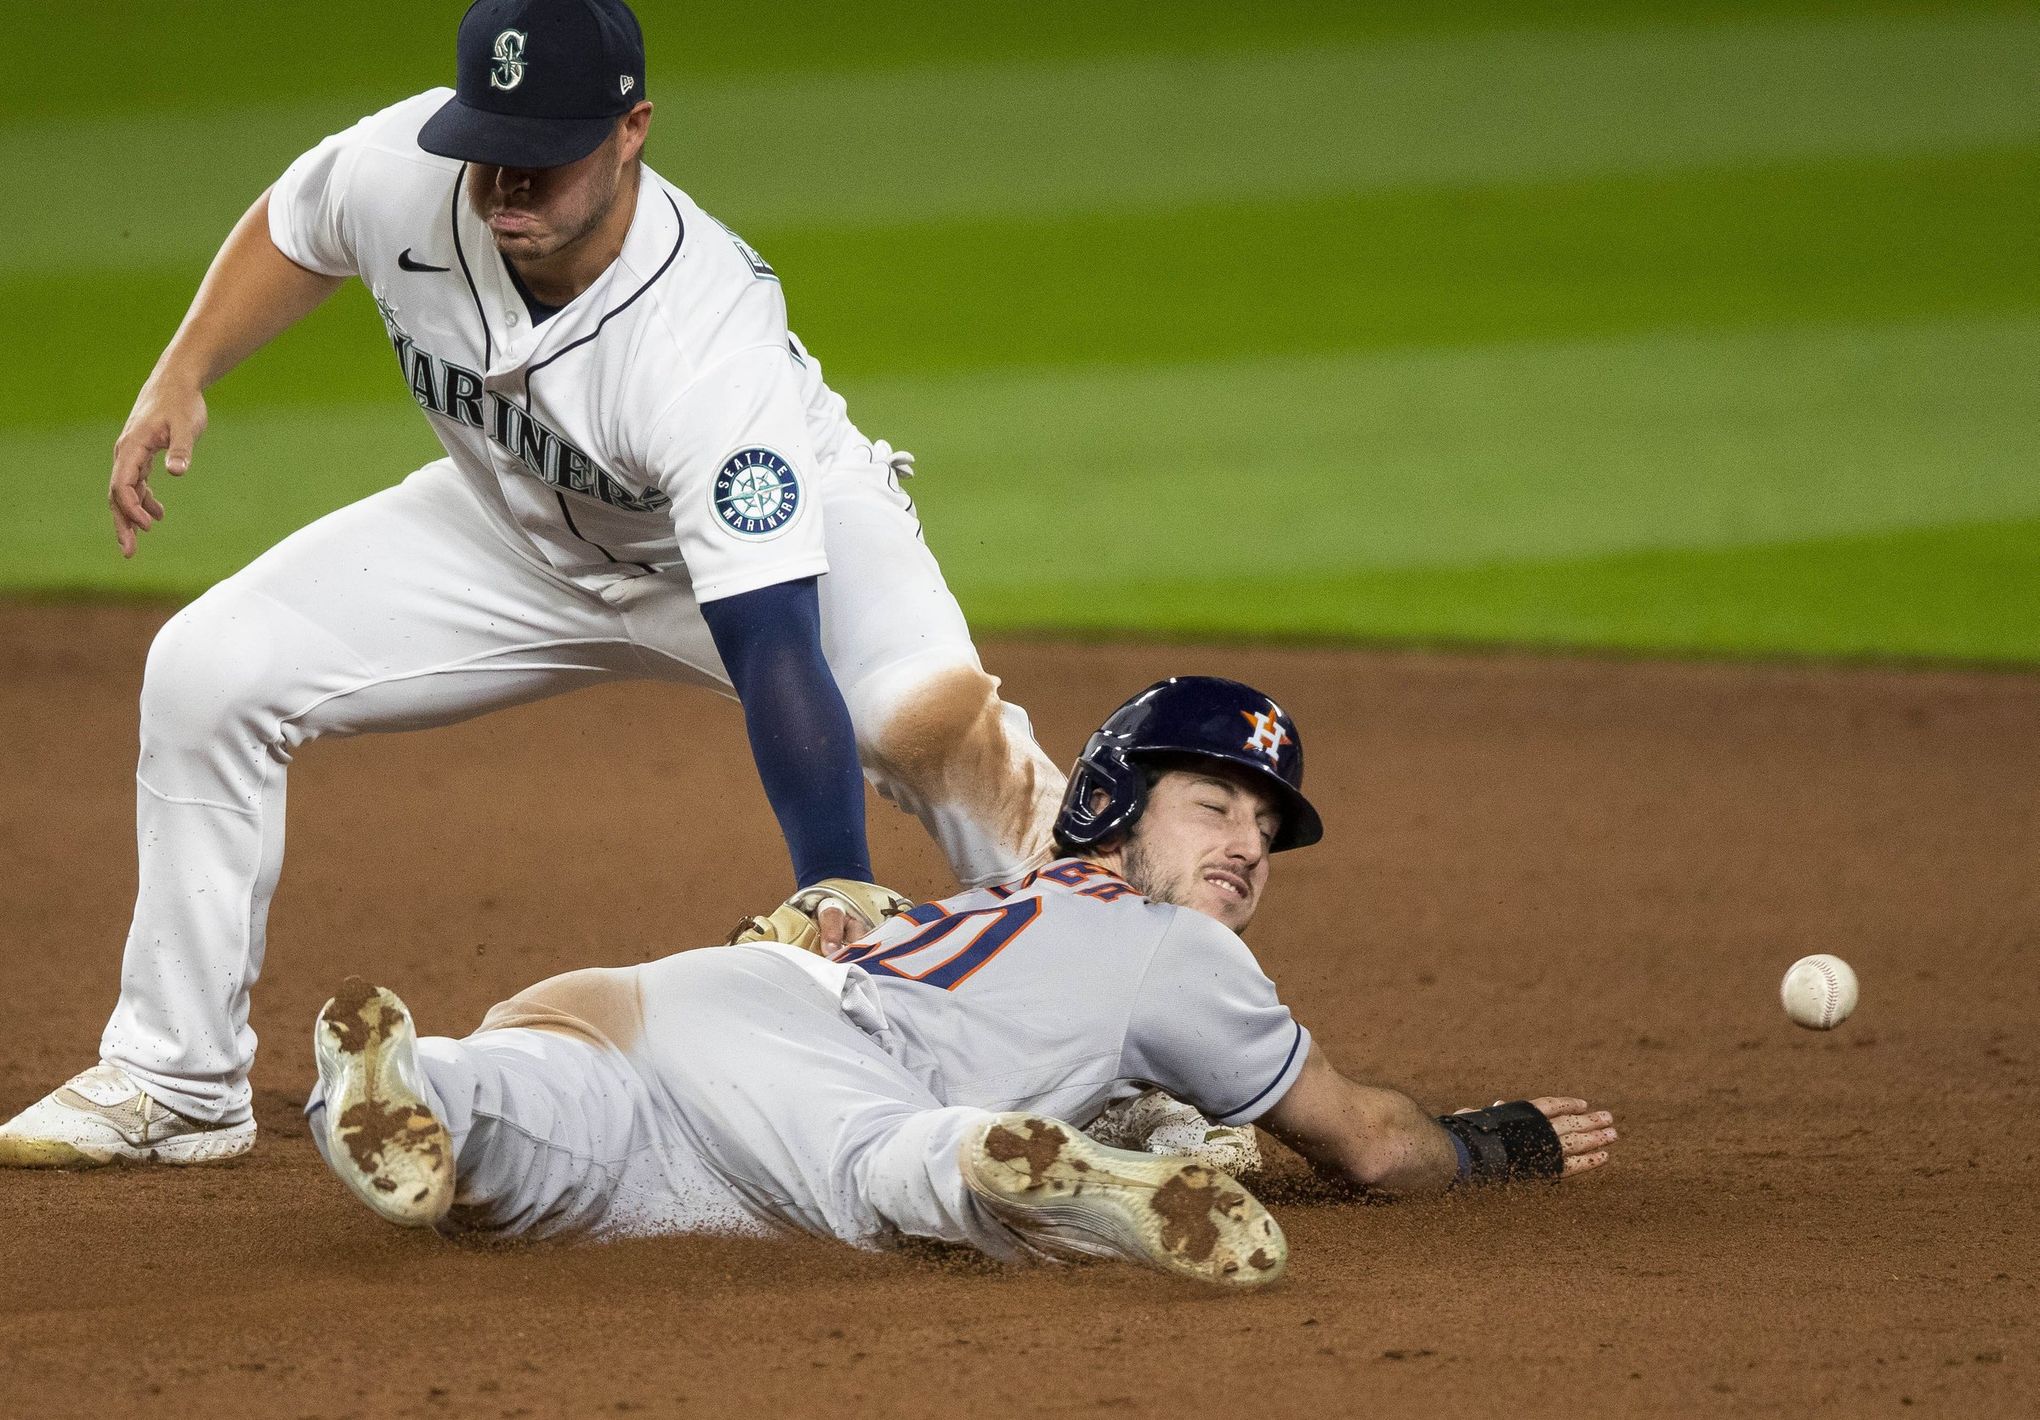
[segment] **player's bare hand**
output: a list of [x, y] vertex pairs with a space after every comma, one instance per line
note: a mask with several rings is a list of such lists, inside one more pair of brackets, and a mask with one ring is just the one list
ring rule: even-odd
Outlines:
[[837, 902], [826, 902], [816, 911], [815, 920], [821, 944], [819, 950], [822, 955], [830, 955], [847, 943], [869, 931], [871, 927], [859, 914], [851, 912]]
[[1563, 1177], [1571, 1178], [1605, 1164], [1609, 1157], [1609, 1147], [1618, 1137], [1611, 1111], [1591, 1110], [1585, 1100], [1561, 1097], [1540, 1097], [1530, 1101], [1548, 1120], [1558, 1135], [1564, 1157]]
[[108, 500], [122, 557], [133, 557], [139, 535], [167, 516], [163, 506], [148, 483], [158, 454], [164, 454], [164, 467], [172, 476], [182, 476], [190, 466], [195, 444], [205, 431], [208, 416], [203, 396], [195, 387], [151, 379], [144, 387], [114, 447]]

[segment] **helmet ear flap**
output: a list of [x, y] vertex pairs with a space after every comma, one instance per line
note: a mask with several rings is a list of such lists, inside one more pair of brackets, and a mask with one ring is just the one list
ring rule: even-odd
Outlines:
[[[1057, 842], [1073, 848], [1086, 849], [1131, 828], [1145, 805], [1145, 780], [1140, 770], [1117, 748], [1101, 748], [1080, 758], [1071, 777], [1054, 831]], [[1105, 803], [1093, 806], [1092, 800], [1101, 792], [1107, 797]]]

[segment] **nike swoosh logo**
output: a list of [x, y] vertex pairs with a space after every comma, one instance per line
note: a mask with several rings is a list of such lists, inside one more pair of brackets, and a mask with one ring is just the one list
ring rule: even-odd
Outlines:
[[411, 254], [411, 249], [407, 248], [399, 255], [398, 264], [403, 270], [414, 272], [444, 272], [450, 270], [450, 267], [433, 265], [414, 260]]

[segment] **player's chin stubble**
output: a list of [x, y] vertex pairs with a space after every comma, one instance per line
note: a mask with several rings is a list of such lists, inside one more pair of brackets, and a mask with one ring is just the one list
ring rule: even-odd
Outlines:
[[[1123, 862], [1123, 875], [1130, 884], [1152, 901], [1203, 911], [1192, 899], [1190, 891], [1191, 879], [1183, 875], [1171, 875], [1159, 866], [1137, 832], [1127, 846]], [[1243, 921], [1235, 924], [1227, 917], [1218, 917], [1220, 921], [1239, 935], [1244, 935], [1249, 922]]]
[[600, 169], [608, 180], [597, 180], [571, 208], [563, 209], [557, 199], [545, 205], [524, 206], [506, 202], [495, 190], [495, 170], [475, 165], [469, 170], [467, 195], [471, 208], [485, 222], [507, 206], [534, 214], [543, 225], [537, 232], [506, 233], [490, 231], [499, 253], [524, 264], [545, 259], [580, 241], [604, 221], [617, 199], [620, 184], [614, 170]]
[[1124, 858], [1124, 876], [1128, 882], [1150, 900], [1171, 905], [1183, 905], [1180, 880], [1167, 877], [1158, 868], [1140, 837], [1136, 834], [1127, 845]]

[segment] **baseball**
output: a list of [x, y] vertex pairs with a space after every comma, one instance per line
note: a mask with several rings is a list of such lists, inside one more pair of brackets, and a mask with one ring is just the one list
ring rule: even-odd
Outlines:
[[1839, 957], [1828, 954], [1813, 954], [1800, 959], [1788, 969], [1781, 986], [1781, 999], [1785, 1012], [1793, 1022], [1808, 1029], [1830, 1030], [1846, 1020], [1854, 1010], [1858, 997], [1858, 981], [1852, 968]]

